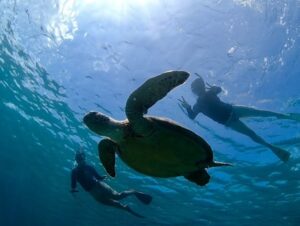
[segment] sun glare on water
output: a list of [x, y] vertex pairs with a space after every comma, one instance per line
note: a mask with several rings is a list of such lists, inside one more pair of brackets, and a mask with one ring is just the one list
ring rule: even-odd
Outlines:
[[147, 18], [149, 11], [159, 4], [159, 0], [58, 0], [57, 4], [58, 6], [58, 15], [53, 17], [45, 24], [45, 28], [47, 32], [49, 46], [51, 46], [54, 42], [56, 46], [60, 45], [65, 39], [73, 39], [75, 33], [78, 29], [78, 24], [77, 19], [78, 15], [82, 13], [87, 18], [93, 18], [94, 20], [105, 21], [111, 21], [117, 24], [127, 23], [130, 19], [134, 12], [143, 17], [143, 18]]
[[131, 4], [144, 5], [151, 4], [149, 3], [156, 1], [150, 0], [82, 0], [83, 2], [88, 3], [93, 3], [98, 2], [107, 3], [112, 5], [125, 4]]
[[142, 16], [145, 18], [148, 16], [150, 11], [154, 10], [154, 7], [159, 5], [159, 0], [77, 0], [76, 3], [78, 7], [79, 5], [79, 9], [85, 9], [91, 12], [94, 18], [107, 20], [114, 21], [114, 23], [125, 23], [129, 21], [130, 16], [137, 14]]
[[150, 7], [158, 2], [158, 0], [82, 0], [82, 4], [91, 4], [95, 7], [105, 7], [101, 9], [107, 9], [116, 11], [120, 11], [120, 12], [127, 9], [131, 7], [143, 9], [144, 8]]

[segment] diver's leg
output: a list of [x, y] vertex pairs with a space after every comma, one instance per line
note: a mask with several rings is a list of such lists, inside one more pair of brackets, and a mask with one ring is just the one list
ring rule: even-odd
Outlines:
[[116, 200], [120, 200], [125, 198], [131, 195], [134, 195], [136, 191], [134, 190], [128, 190], [126, 191], [121, 192], [117, 193], [119, 192], [114, 193], [114, 199]]
[[114, 198], [118, 197], [118, 193], [108, 186], [103, 186], [107, 184], [103, 183], [98, 183], [89, 193], [92, 195], [95, 200], [102, 204], [112, 206], [121, 209], [125, 210], [138, 217], [143, 218], [145, 218], [144, 217], [133, 211], [127, 205], [123, 205]]
[[119, 193], [115, 193], [114, 195], [114, 199], [119, 200], [127, 197], [131, 195], [135, 195], [136, 198], [140, 201], [145, 204], [149, 204], [152, 200], [152, 196], [145, 194], [144, 193], [133, 190], [126, 190], [128, 191], [124, 191]]
[[103, 204], [112, 206], [126, 211], [132, 214], [137, 217], [142, 218], [143, 218], [145, 217], [141, 215], [132, 210], [128, 205], [121, 204], [121, 203], [115, 200], [110, 199], [112, 200], [107, 200], [104, 202], [103, 203]]
[[233, 108], [234, 112], [238, 118], [249, 117], [275, 117], [279, 119], [287, 119], [296, 120], [289, 114], [284, 114], [270, 111], [257, 109], [243, 106], [238, 106], [234, 105]]
[[98, 181], [98, 183], [93, 187], [91, 191], [89, 191], [92, 196], [98, 201], [100, 202], [111, 199], [117, 199], [115, 198], [119, 196], [119, 193], [109, 186], [109, 185], [102, 181]]
[[252, 130], [239, 120], [235, 120], [235, 121], [230, 122], [227, 126], [234, 130], [247, 136], [257, 143], [261, 144], [267, 147], [272, 150], [275, 155], [283, 161], [285, 162], [289, 159], [290, 153], [280, 148], [275, 146], [268, 143], [262, 138], [259, 136]]

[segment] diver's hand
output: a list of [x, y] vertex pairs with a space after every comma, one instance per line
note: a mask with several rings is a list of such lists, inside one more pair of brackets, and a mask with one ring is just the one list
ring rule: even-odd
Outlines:
[[190, 106], [184, 98], [182, 95], [182, 99], [178, 99], [179, 103], [180, 101], [181, 106], [185, 108], [186, 109], [190, 108]]

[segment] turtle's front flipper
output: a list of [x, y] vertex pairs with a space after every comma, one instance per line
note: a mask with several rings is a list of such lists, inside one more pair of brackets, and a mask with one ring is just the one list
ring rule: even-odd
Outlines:
[[149, 133], [149, 129], [151, 132], [151, 127], [143, 117], [144, 114], [148, 112], [146, 111], [159, 100], [166, 96], [169, 91], [186, 81], [189, 76], [189, 73], [182, 71], [170, 71], [149, 79], [129, 96], [126, 105], [126, 109], [125, 109], [127, 117], [133, 127], [134, 131], [141, 134], [145, 134]]
[[116, 150], [118, 147], [116, 143], [109, 139], [104, 139], [100, 141], [98, 145], [98, 152], [100, 160], [108, 174], [113, 177], [115, 177], [115, 156]]
[[198, 185], [202, 186], [206, 185], [209, 181], [210, 180], [210, 176], [209, 175], [205, 169], [201, 169], [201, 170], [196, 171], [189, 174], [185, 176], [186, 179], [192, 182], [197, 184]]

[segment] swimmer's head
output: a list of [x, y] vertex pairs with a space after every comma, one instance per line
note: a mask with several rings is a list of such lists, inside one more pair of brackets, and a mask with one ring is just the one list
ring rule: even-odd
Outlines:
[[204, 80], [200, 77], [196, 79], [192, 82], [191, 87], [192, 92], [196, 95], [199, 96], [203, 95], [205, 92], [205, 84]]
[[86, 157], [85, 153], [81, 150], [80, 150], [76, 152], [75, 156], [75, 160], [77, 163], [78, 164], [84, 163], [86, 158]]

